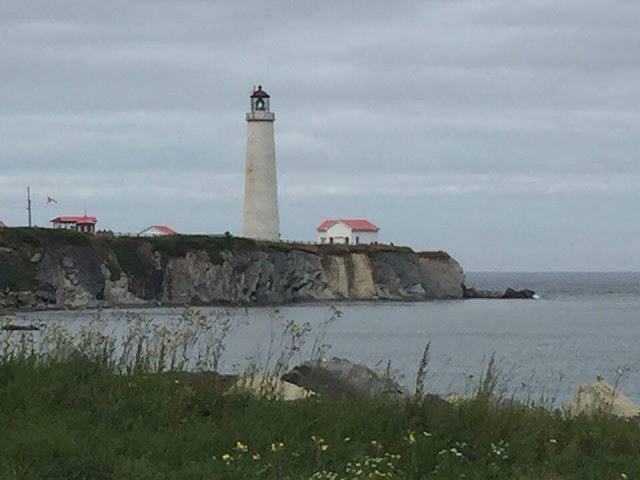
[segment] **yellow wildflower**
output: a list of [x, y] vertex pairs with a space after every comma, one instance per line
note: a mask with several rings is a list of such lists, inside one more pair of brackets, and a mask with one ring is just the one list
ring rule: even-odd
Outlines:
[[282, 442], [275, 442], [271, 444], [271, 451], [276, 453], [284, 449], [284, 443]]

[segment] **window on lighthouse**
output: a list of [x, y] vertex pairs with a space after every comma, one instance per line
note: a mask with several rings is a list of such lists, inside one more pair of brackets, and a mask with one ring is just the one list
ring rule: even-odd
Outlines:
[[258, 98], [256, 101], [255, 106], [256, 110], [260, 111], [264, 111], [265, 109], [265, 103], [263, 99], [262, 98]]

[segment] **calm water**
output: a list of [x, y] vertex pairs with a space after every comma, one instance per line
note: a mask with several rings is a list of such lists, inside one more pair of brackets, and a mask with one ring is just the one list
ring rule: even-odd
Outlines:
[[[383, 367], [391, 359], [392, 367], [406, 374], [402, 382], [411, 388], [425, 343], [431, 341], [431, 358], [427, 383], [431, 391], [463, 393], [475, 387], [490, 355], [494, 352], [507, 390], [521, 397], [545, 398], [558, 404], [565, 402], [581, 383], [594, 381], [599, 374], [613, 385], [618, 377], [621, 391], [640, 403], [640, 358], [637, 347], [640, 343], [640, 273], [470, 273], [466, 283], [478, 288], [503, 290], [509, 286], [534, 289], [542, 296], [539, 300], [476, 300], [415, 303], [356, 303], [339, 305], [344, 315], [328, 330], [326, 341], [333, 346], [328, 354]], [[280, 331], [281, 320], [274, 319], [274, 308], [252, 308], [237, 314], [243, 322], [228, 340], [223, 363], [223, 370], [233, 371], [247, 364], [249, 358], [264, 359], [271, 333]], [[281, 315], [299, 322], [310, 322], [316, 326], [330, 315], [328, 306], [304, 305], [279, 308]], [[95, 312], [46, 312], [20, 315], [27, 321], [63, 320], [77, 324], [91, 317]], [[162, 322], [176, 313], [173, 309], [144, 309], [143, 314]], [[115, 318], [123, 314], [116, 310], [103, 313]], [[114, 322], [115, 328], [124, 328], [121, 323]]]

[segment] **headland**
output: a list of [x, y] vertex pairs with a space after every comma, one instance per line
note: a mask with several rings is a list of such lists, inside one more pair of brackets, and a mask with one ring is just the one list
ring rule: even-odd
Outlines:
[[457, 261], [444, 251], [417, 252], [408, 247], [378, 244], [368, 245], [326, 245], [261, 241], [230, 236], [178, 235], [154, 238], [95, 236], [64, 230], [25, 228], [0, 229], [0, 309], [14, 309], [123, 307], [134, 305], [277, 305], [306, 302], [372, 301], [376, 300], [415, 301], [464, 298], [464, 272]]

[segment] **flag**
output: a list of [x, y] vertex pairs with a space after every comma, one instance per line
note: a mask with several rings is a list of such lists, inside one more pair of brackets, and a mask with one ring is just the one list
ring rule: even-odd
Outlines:
[[56, 203], [56, 204], [58, 203], [57, 200], [49, 196], [47, 196], [47, 204], [52, 203]]

